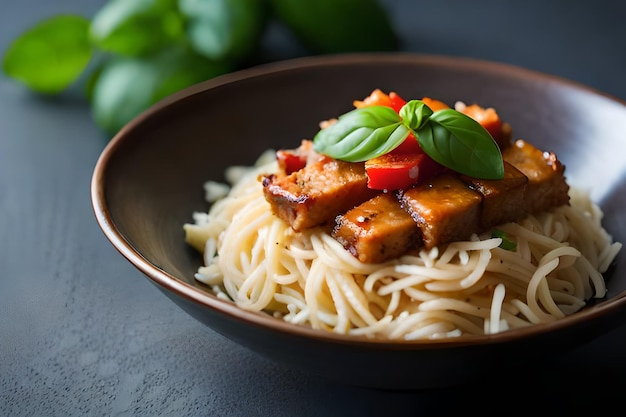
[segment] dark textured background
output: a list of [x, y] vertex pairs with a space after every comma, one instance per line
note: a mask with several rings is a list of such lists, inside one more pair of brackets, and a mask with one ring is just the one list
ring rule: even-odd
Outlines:
[[[620, 389], [626, 386], [626, 325], [590, 344], [565, 355], [538, 375], [503, 375], [501, 379], [441, 390], [414, 392], [384, 392], [336, 385], [274, 364], [230, 342], [194, 320], [168, 300], [113, 249], [96, 225], [89, 198], [89, 184], [93, 167], [107, 140], [91, 120], [87, 104], [70, 94], [58, 99], [40, 99], [5, 77], [0, 79], [0, 416], [326, 416], [391, 416], [447, 414], [457, 411], [500, 414], [516, 410], [570, 412], [586, 408], [602, 414], [621, 403]], [[626, 3], [613, 1], [578, 2], [562, 0], [490, 1], [439, 0], [435, 1], [385, 0], [407, 51], [474, 57], [513, 64], [577, 81], [626, 100]], [[2, 0], [0, 11], [0, 51], [4, 51], [13, 38], [40, 19], [65, 11], [90, 16], [105, 2], [101, 0]], [[279, 60], [304, 54], [284, 28], [276, 26], [264, 38], [264, 60]]]

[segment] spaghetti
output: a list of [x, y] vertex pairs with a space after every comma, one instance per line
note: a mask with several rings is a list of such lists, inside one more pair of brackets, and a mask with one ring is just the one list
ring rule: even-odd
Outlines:
[[231, 169], [227, 174], [232, 186], [229, 190], [210, 182], [206, 185], [207, 199], [213, 204], [207, 213], [193, 213], [194, 222], [184, 225], [187, 242], [203, 253], [204, 263], [195, 276], [197, 280], [210, 286], [217, 295], [231, 300], [242, 309], [266, 312], [288, 322], [333, 332], [393, 340], [406, 340], [488, 334], [556, 320], [580, 310], [592, 298], [602, 298], [607, 291], [603, 276], [621, 249], [622, 244], [614, 241], [601, 224], [603, 213], [583, 190], [570, 189], [571, 203], [537, 215], [531, 215], [518, 222], [499, 225], [498, 229], [517, 245], [514, 251], [500, 248], [502, 237], [492, 237], [491, 231], [473, 237], [467, 241], [456, 242], [413, 253], [379, 264], [361, 263], [320, 227], [296, 233], [283, 221], [272, 214], [258, 178], [260, 174], [276, 170], [273, 151], [261, 157], [255, 167]]

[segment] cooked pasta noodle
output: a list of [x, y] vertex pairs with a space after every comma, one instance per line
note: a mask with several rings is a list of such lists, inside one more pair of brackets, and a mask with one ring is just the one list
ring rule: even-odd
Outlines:
[[515, 251], [500, 249], [501, 238], [492, 238], [490, 232], [473, 236], [467, 241], [455, 242], [429, 250], [423, 250], [380, 264], [363, 264], [344, 249], [342, 245], [318, 227], [298, 233], [271, 213], [269, 204], [264, 198], [257, 174], [275, 169], [275, 163], [263, 159], [253, 168], [246, 170], [239, 168], [229, 173], [233, 186], [225, 197], [220, 188], [207, 182], [207, 199], [213, 203], [208, 213], [194, 213], [194, 223], [185, 224], [186, 239], [204, 253], [204, 264], [197, 272], [196, 279], [210, 286], [218, 296], [227, 298], [243, 309], [266, 312], [288, 322], [333, 332], [393, 340], [452, 337], [467, 334], [491, 334], [538, 323], [554, 321], [580, 310], [592, 297], [601, 298], [607, 293], [603, 276], [622, 247], [601, 227], [602, 213], [585, 192], [571, 188], [571, 205], [498, 226], [516, 245]]

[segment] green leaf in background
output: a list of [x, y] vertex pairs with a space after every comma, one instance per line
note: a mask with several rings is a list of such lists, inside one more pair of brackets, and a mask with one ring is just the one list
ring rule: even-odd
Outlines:
[[93, 43], [103, 51], [128, 56], [140, 56], [156, 52], [177, 42], [184, 37], [184, 25], [183, 18], [178, 10], [177, 0], [109, 0], [92, 19], [90, 34]]
[[[255, 63], [255, 53], [272, 18], [287, 25], [311, 53], [325, 53], [391, 50], [397, 48], [397, 39], [386, 11], [376, 0], [106, 0], [91, 20], [76, 15], [61, 15], [41, 21], [14, 41], [3, 57], [2, 68], [6, 75], [25, 84], [32, 91], [50, 94], [59, 94], [84, 75], [87, 82], [86, 91], [96, 123], [108, 134], [114, 134], [134, 117], [162, 98], [191, 85]], [[395, 137], [401, 129], [380, 129], [366, 143], [373, 147], [381, 135]]]
[[240, 61], [249, 55], [259, 42], [268, 20], [268, 8], [265, 0], [179, 0], [180, 11], [187, 19], [187, 36], [193, 48], [199, 53], [211, 59]]
[[331, 53], [393, 50], [397, 48], [398, 39], [386, 10], [377, 0], [269, 0], [274, 12], [287, 26], [305, 46], [315, 53]]
[[92, 100], [92, 113], [97, 124], [109, 134], [113, 135], [129, 122], [153, 104], [169, 95], [189, 86], [227, 72], [231, 69], [224, 63], [211, 62], [187, 49], [178, 47], [166, 50], [156, 55], [148, 57], [117, 57], [108, 62], [103, 66], [97, 80], [93, 83]]
[[93, 53], [88, 37], [89, 20], [77, 15], [60, 15], [42, 21], [25, 32], [12, 43], [3, 58], [2, 69], [9, 76], [20, 81], [33, 91], [46, 94], [56, 94], [64, 90], [76, 80], [84, 70], [91, 58]]

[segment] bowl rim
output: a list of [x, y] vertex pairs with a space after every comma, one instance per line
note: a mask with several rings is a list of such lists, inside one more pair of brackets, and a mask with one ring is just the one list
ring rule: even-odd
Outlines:
[[626, 309], [626, 291], [553, 322], [543, 323], [493, 334], [475, 336], [471, 335], [439, 339], [393, 340], [376, 339], [360, 336], [340, 334], [289, 323], [261, 312], [248, 311], [238, 307], [232, 302], [221, 299], [198, 286], [192, 285], [161, 269], [144, 258], [125, 238], [112, 219], [105, 193], [105, 179], [110, 161], [136, 128], [169, 106], [189, 97], [226, 84], [289, 71], [331, 66], [357, 65], [383, 61], [389, 64], [399, 63], [470, 69], [486, 72], [507, 72], [516, 78], [537, 79], [566, 86], [604, 97], [626, 108], [626, 101], [594, 88], [569, 79], [505, 63], [461, 56], [396, 52], [368, 52], [328, 55], [308, 56], [267, 63], [218, 76], [186, 88], [171, 95], [148, 108], [122, 128], [105, 146], [95, 164], [90, 186], [92, 208], [99, 226], [107, 239], [122, 256], [158, 287], [199, 306], [251, 325], [294, 336], [337, 344], [359, 346], [388, 350], [408, 350], [454, 348], [470, 345], [501, 344], [534, 337], [566, 329], [582, 322], [593, 321], [609, 314]]

